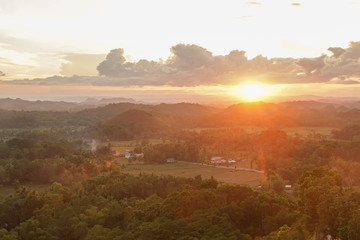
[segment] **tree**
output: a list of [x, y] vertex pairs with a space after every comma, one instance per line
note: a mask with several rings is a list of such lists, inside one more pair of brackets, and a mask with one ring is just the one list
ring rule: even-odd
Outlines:
[[3, 240], [16, 240], [20, 239], [18, 237], [18, 233], [16, 231], [12, 231], [8, 232], [8, 231], [4, 229], [0, 229], [0, 239]]
[[20, 240], [57, 240], [57, 238], [46, 231], [44, 229], [40, 228], [40, 224], [38, 220], [32, 218], [22, 223], [17, 227], [17, 229]]
[[96, 225], [90, 229], [89, 230], [86, 235], [85, 240], [109, 240], [113, 239], [111, 235], [111, 229], [107, 228], [102, 227], [104, 226], [98, 225]]
[[329, 234], [334, 235], [336, 234], [335, 223], [337, 215], [336, 206], [336, 199], [342, 195], [342, 180], [340, 175], [333, 171], [325, 168], [317, 168], [310, 171], [305, 171], [298, 181], [298, 201], [301, 211], [308, 217], [308, 221], [314, 228], [316, 235], [316, 239], [322, 239], [323, 236]]
[[274, 174], [269, 177], [270, 189], [273, 192], [277, 194], [280, 194], [284, 192], [285, 186], [285, 182], [279, 174]]

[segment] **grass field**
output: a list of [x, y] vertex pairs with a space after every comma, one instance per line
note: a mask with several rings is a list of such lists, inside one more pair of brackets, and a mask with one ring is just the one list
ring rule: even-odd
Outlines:
[[336, 128], [328, 127], [293, 127], [291, 128], [283, 128], [282, 130], [286, 132], [288, 135], [293, 136], [297, 135], [302, 137], [311, 136], [315, 134], [319, 134], [328, 137], [328, 138], [332, 136], [331, 132]]
[[129, 163], [124, 158], [117, 163], [125, 165], [123, 172], [137, 175], [140, 173], [146, 173], [158, 175], [171, 175], [184, 177], [191, 178], [196, 176], [201, 175], [203, 179], [213, 177], [217, 180], [221, 182], [255, 186], [259, 185], [264, 178], [264, 174], [260, 173], [253, 172], [227, 168], [220, 168], [212, 166], [207, 166], [205, 165], [180, 162], [168, 164], [145, 164], [137, 162]]
[[[241, 126], [237, 127], [233, 127], [237, 129], [239, 128], [243, 130], [244, 130], [244, 132], [248, 134], [260, 132], [264, 130], [266, 128], [254, 126]], [[227, 129], [231, 129], [233, 128], [225, 127], [221, 127], [219, 128], [187, 128], [183, 130], [188, 131], [190, 131], [198, 133], [200, 133], [205, 130], [216, 130]]]
[[[331, 131], [337, 128], [329, 127], [289, 127], [287, 128], [278, 128], [281, 130], [285, 131], [288, 135], [293, 136], [298, 136], [305, 137], [317, 134], [323, 135], [327, 137], [331, 137]], [[262, 131], [267, 129], [268, 128], [253, 126], [243, 126], [239, 127], [239, 128], [243, 129], [246, 134], [259, 133]], [[190, 131], [194, 131], [198, 133], [205, 130], [218, 129], [229, 129], [227, 128], [190, 128], [185, 130]]]

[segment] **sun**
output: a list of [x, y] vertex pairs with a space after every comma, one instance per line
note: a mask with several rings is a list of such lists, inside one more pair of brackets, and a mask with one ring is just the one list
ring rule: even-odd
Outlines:
[[271, 94], [271, 90], [269, 85], [258, 83], [246, 83], [232, 89], [230, 92], [231, 95], [234, 95], [241, 98], [246, 101], [258, 101], [263, 99]]

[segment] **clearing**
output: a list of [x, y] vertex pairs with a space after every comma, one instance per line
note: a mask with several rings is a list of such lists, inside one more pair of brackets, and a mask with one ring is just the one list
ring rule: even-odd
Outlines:
[[189, 163], [185, 162], [181, 162], [162, 164], [145, 164], [140, 162], [136, 162], [128, 163], [127, 160], [121, 158], [116, 161], [124, 166], [125, 166], [123, 172], [137, 175], [140, 173], [145, 173], [159, 175], [171, 175], [189, 178], [192, 178], [198, 175], [201, 175], [203, 179], [211, 178], [212, 176], [218, 181], [226, 183], [240, 184], [243, 185], [258, 186], [265, 178], [265, 174], [256, 172], [248, 171], [241, 170], [233, 168], [223, 168], [205, 165]]

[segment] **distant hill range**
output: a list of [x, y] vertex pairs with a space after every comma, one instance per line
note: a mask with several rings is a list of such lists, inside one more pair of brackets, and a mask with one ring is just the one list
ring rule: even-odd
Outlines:
[[186, 128], [228, 127], [251, 126], [278, 127], [307, 126], [328, 126], [337, 127], [347, 125], [360, 124], [360, 101], [327, 102], [321, 101], [294, 101], [275, 103], [258, 102], [233, 104], [225, 108], [215, 108], [194, 103], [156, 104], [147, 104], [130, 102], [106, 103], [116, 101], [134, 101], [133, 99], [121, 98], [114, 99], [89, 99], [81, 103], [58, 102], [52, 101], [29, 101], [18, 99], [0, 99], [0, 129], [19, 128], [45, 127], [80, 126], [87, 127], [91, 126], [108, 136], [114, 135], [118, 136], [122, 135], [131, 136], [166, 130]]
[[34, 101], [24, 100], [19, 98], [15, 99], [8, 98], [0, 99], [0, 109], [6, 110], [25, 111], [77, 111], [89, 108], [93, 108], [95, 107], [102, 106], [113, 103], [120, 103], [124, 102], [135, 103], [136, 101], [131, 98], [103, 98], [101, 99], [89, 98], [84, 101], [79, 103], [75, 102], [55, 101]]
[[360, 123], [360, 102], [340, 103], [329, 103], [313, 101], [291, 101], [293, 102], [269, 103], [259, 102], [234, 104], [222, 110], [204, 117], [198, 122], [198, 126], [205, 127], [231, 127], [245, 125], [275, 127], [313, 126], [337, 126], [345, 124], [356, 124]]
[[297, 96], [271, 96], [267, 98], [266, 99], [267, 102], [275, 102], [273, 103], [286, 102], [308, 101], [319, 102], [327, 103], [344, 104], [348, 104], [355, 103], [357, 102], [360, 106], [360, 98], [358, 97], [327, 97], [312, 95], [301, 95]]

